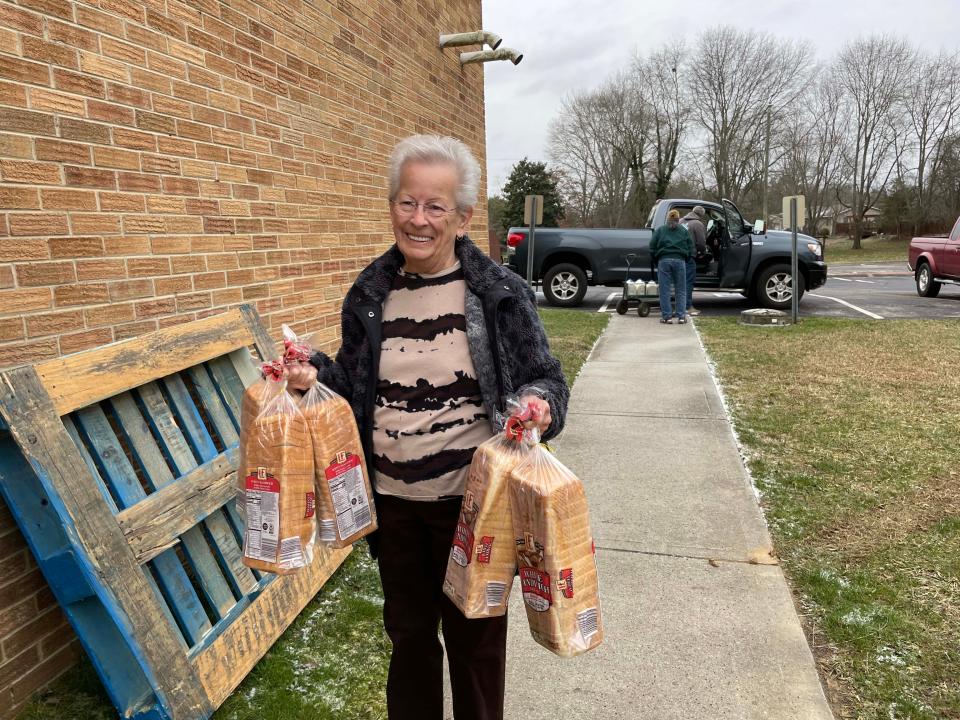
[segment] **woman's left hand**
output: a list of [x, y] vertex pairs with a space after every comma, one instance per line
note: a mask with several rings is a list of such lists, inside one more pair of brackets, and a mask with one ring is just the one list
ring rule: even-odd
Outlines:
[[521, 416], [524, 428], [529, 430], [530, 429], [536, 428], [542, 437], [549, 427], [552, 421], [549, 403], [542, 398], [536, 395], [525, 395], [520, 397], [521, 408], [525, 406], [527, 410]]

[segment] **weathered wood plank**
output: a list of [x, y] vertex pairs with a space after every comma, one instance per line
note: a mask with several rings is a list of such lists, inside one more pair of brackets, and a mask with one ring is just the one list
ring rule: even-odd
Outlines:
[[221, 357], [207, 363], [211, 376], [222, 394], [238, 429], [240, 428], [242, 401], [245, 386], [228, 357]]
[[218, 451], [198, 409], [185, 384], [179, 374], [174, 374], [163, 378], [163, 385], [169, 395], [172, 407], [176, 414], [181, 431], [201, 462], [206, 462], [212, 459], [217, 455]]
[[128, 641], [138, 661], [156, 689], [160, 703], [173, 720], [192, 720], [210, 715], [213, 709], [191, 663], [187, 660], [177, 635], [165, 618], [163, 609], [146, 579], [100, 490], [91, 482], [85, 462], [60, 420], [58, 410], [33, 367], [23, 367], [0, 373], [0, 412], [48, 495], [56, 497], [65, 531], [73, 544], [84, 552], [78, 555], [89, 577], [100, 582], [93, 583], [98, 595]]
[[214, 631], [223, 630], [209, 645], [200, 650], [193, 659], [194, 666], [212, 703], [218, 706], [224, 701], [305, 606], [315, 595], [330, 576], [349, 554], [350, 548], [339, 550], [319, 549], [312, 564], [294, 574], [275, 577], [234, 621], [224, 626], [218, 625]]
[[262, 360], [273, 360], [279, 357], [277, 346], [272, 339], [260, 320], [259, 316], [254, 308], [249, 305], [244, 305], [240, 307], [240, 311], [247, 323], [253, 337], [253, 343]]
[[188, 373], [206, 412], [226, 448], [237, 443], [239, 438], [238, 433], [239, 424], [235, 424], [229, 409], [220, 393], [214, 385], [207, 370], [203, 364], [189, 368]]
[[171, 482], [135, 505], [118, 513], [117, 520], [139, 563], [147, 562], [165, 549], [174, 546], [178, 537], [226, 503], [234, 501], [237, 452], [235, 445], [225, 453]]
[[36, 366], [36, 370], [52, 400], [57, 415], [62, 415], [137, 386], [154, 379], [224, 354], [251, 343], [260, 334], [251, 328], [249, 314], [234, 310], [190, 323], [179, 325], [96, 349], [44, 362]]
[[[127, 508], [136, 504], [147, 496], [100, 404], [76, 411], [75, 418], [90, 445], [91, 453], [106, 475], [106, 480], [121, 507]], [[176, 552], [172, 550], [166, 550], [156, 556], [153, 562], [159, 585], [170, 605], [175, 618], [185, 634], [189, 646], [197, 643], [211, 627], [209, 619], [192, 584]]]
[[206, 519], [204, 523], [211, 536], [215, 551], [219, 551], [219, 557], [222, 565], [229, 570], [240, 594], [245, 595], [252, 591], [258, 582], [249, 569], [243, 562], [242, 549], [237, 540], [233, 530], [222, 512], [217, 511], [210, 514]]
[[[220, 619], [235, 604], [236, 600], [213, 555], [197, 522], [218, 507], [209, 503], [219, 499], [215, 493], [206, 492], [215, 479], [202, 481], [205, 492], [201, 496], [195, 483], [182, 484], [178, 481], [172, 490], [173, 475], [156, 440], [150, 430], [150, 425], [163, 427], [162, 434], [176, 444], [176, 427], [172, 425], [169, 410], [155, 408], [156, 414], [148, 424], [130, 393], [123, 393], [110, 400], [129, 445], [146, 471], [146, 482], [154, 492], [117, 517], [127, 537], [142, 543], [146, 534], [150, 542], [146, 547], [133, 547], [140, 562], [146, 562], [175, 545], [179, 536], [188, 561], [200, 580], [200, 588]], [[141, 519], [146, 527], [134, 527], [132, 535], [124, 525], [124, 515], [132, 513], [135, 522]], [[214, 474], [229, 474], [229, 464], [224, 467], [214, 468]], [[218, 457], [221, 466], [231, 462], [228, 458]], [[180, 437], [180, 445], [189, 452]], [[195, 503], [206, 507], [196, 509]], [[197, 517], [199, 509], [204, 513]], [[204, 465], [205, 472], [211, 469]]]

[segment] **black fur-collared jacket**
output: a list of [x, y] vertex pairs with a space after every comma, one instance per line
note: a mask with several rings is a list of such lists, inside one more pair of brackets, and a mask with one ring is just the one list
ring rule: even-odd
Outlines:
[[[467, 287], [465, 313], [468, 342], [485, 406], [492, 423], [503, 408], [503, 398], [535, 389], [550, 404], [552, 423], [542, 439], [550, 439], [559, 433], [565, 421], [569, 392], [559, 361], [550, 353], [545, 333], [536, 310], [535, 298], [520, 277], [495, 263], [468, 239], [456, 240], [455, 251], [462, 267]], [[380, 360], [382, 309], [395, 276], [403, 264], [403, 256], [395, 245], [362, 271], [345, 298], [342, 310], [342, 343], [335, 360], [322, 353], [315, 353], [310, 360], [318, 368], [318, 379], [350, 402], [360, 430], [368, 467], [372, 467], [373, 417]]]

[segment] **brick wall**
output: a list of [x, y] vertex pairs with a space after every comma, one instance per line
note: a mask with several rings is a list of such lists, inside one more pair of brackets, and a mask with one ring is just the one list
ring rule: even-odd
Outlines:
[[[89, 0], [0, 0], [0, 368], [75, 352], [226, 310], [244, 302], [254, 304], [275, 336], [284, 322], [300, 332], [313, 331], [324, 350], [338, 345], [338, 305], [357, 272], [392, 242], [386, 210], [386, 156], [397, 139], [413, 132], [452, 134], [467, 141], [481, 160], [485, 157], [482, 66], [459, 67], [457, 51], [437, 49], [438, 33], [480, 29], [480, 0], [191, 0]], [[79, 650], [5, 507], [0, 507], [0, 717], [9, 717], [28, 694], [70, 665]], [[485, 187], [473, 221], [472, 236], [486, 240]]]

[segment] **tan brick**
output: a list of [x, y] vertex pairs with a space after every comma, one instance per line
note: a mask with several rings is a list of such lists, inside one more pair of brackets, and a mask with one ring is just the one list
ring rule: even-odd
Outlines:
[[192, 283], [189, 276], [173, 276], [175, 277], [159, 278], [154, 281], [155, 291], [157, 296], [171, 295], [180, 293], [189, 292], [192, 288]]
[[9, 209], [19, 209], [23, 210], [32, 209], [39, 209], [40, 205], [40, 194], [38, 190], [34, 188], [23, 188], [7, 186], [0, 186], [0, 208]]
[[161, 233], [166, 232], [166, 226], [164, 217], [160, 216], [134, 215], [125, 215], [122, 220], [123, 224], [123, 231], [126, 233]]
[[89, 164], [91, 155], [90, 146], [58, 140], [38, 138], [35, 142], [35, 151], [37, 160], [55, 161], [82, 164]]
[[172, 134], [176, 131], [176, 122], [174, 118], [162, 114], [141, 110], [137, 110], [135, 114], [135, 125], [142, 130], [152, 132]]
[[117, 146], [138, 150], [157, 151], [157, 138], [149, 133], [139, 131], [120, 128], [115, 128], [112, 133], [114, 142]]
[[104, 82], [98, 78], [80, 73], [71, 72], [60, 68], [53, 68], [53, 83], [54, 87], [65, 92], [74, 93], [88, 97], [101, 98], [105, 96]]
[[119, 217], [102, 213], [86, 214], [73, 213], [71, 217], [71, 224], [73, 232], [79, 234], [104, 234], [119, 233], [121, 228]]
[[193, 286], [195, 290], [209, 290], [223, 288], [226, 286], [226, 274], [223, 272], [209, 272], [197, 274], [193, 276]]
[[156, 318], [161, 316], [170, 315], [177, 311], [175, 298], [164, 298], [160, 299], [146, 301], [135, 304], [135, 312], [138, 319]]
[[213, 163], [200, 161], [184, 160], [182, 163], [182, 173], [184, 176], [191, 177], [213, 179], [217, 177], [217, 171], [216, 167]]
[[117, 341], [139, 336], [158, 330], [158, 325], [156, 320], [149, 320], [119, 325], [114, 328], [115, 338]]
[[[184, 214], [184, 198], [178, 197], [171, 197], [163, 195], [154, 195], [148, 197], [147, 206], [148, 213], [167, 214]], [[169, 223], [164, 226], [170, 231]]]
[[134, 280], [124, 280], [109, 283], [109, 294], [111, 302], [121, 301], [153, 296], [154, 294], [154, 288], [153, 281], [148, 279], [136, 279]]
[[21, 0], [20, 5], [34, 9], [45, 15], [52, 15], [61, 19], [71, 21], [73, 20], [73, 3], [68, 0]]
[[200, 255], [179, 255], [171, 258], [171, 269], [174, 274], [191, 274], [205, 271], [207, 269], [205, 256]]
[[0, 55], [0, 77], [14, 81], [36, 85], [50, 86], [50, 73], [47, 65], [23, 60], [6, 55]]
[[159, 176], [140, 173], [124, 172], [118, 172], [118, 186], [121, 191], [134, 192], [159, 192], [161, 188], [161, 181]]
[[69, 210], [97, 210], [96, 195], [93, 191], [50, 189], [40, 189], [40, 199], [44, 209]]
[[69, 186], [77, 186], [106, 189], [116, 189], [116, 174], [114, 171], [77, 166], [67, 165], [64, 168], [65, 184]]
[[[10, 318], [0, 319], [0, 342], [5, 343], [23, 340], [25, 337], [24, 324], [22, 316]], [[3, 613], [0, 613], [1, 618]]]
[[107, 96], [109, 100], [125, 105], [129, 105], [148, 110], [151, 106], [150, 94], [142, 89], [114, 83], [108, 83], [107, 88]]
[[112, 257], [150, 254], [150, 248], [149, 239], [143, 236], [118, 236], [114, 237], [104, 237], [104, 243], [105, 255]]
[[175, 158], [147, 154], [145, 153], [141, 155], [141, 168], [144, 172], [172, 174], [179, 174], [181, 161]]
[[149, 258], [132, 258], [127, 260], [127, 270], [129, 278], [135, 278], [152, 277], [170, 274], [170, 266], [169, 259], [161, 257]]
[[52, 41], [76, 48], [95, 52], [98, 48], [98, 40], [97, 35], [87, 30], [52, 19], [46, 19], [47, 37]]
[[84, 315], [87, 326], [91, 328], [106, 325], [114, 325], [135, 320], [134, 307], [132, 303], [112, 303], [112, 304], [100, 306], [93, 308], [88, 308], [84, 310]]
[[75, 263], [78, 281], [106, 280], [113, 280], [125, 277], [126, 271], [125, 262], [121, 259], [100, 259], [96, 260], [79, 260]]
[[24, 35], [21, 39], [22, 54], [24, 58], [48, 64], [74, 69], [78, 69], [77, 49], [61, 43], [53, 43], [38, 38]]
[[[7, 368], [25, 364], [30, 364], [56, 357], [59, 353], [58, 343], [55, 337], [32, 342], [12, 345], [0, 346], [0, 367]], [[14, 594], [17, 598], [29, 593], [33, 584], [42, 581], [42, 576], [36, 575], [37, 580], [21, 580], [10, 584], [6, 587], [7, 592], [0, 591], [0, 607], [9, 605], [10, 599], [7, 595]], [[0, 687], [6, 687], [9, 683], [10, 679], [4, 676], [4, 669], [11, 663], [16, 663], [19, 658], [16, 658], [0, 668]], [[34, 656], [30, 655], [28, 666], [35, 664]], [[22, 658], [31, 652], [28, 652], [17, 657]], [[31, 573], [27, 578], [33, 578], [35, 574]]]
[[15, 288], [16, 289], [0, 290], [0, 314], [19, 313], [36, 310], [43, 310], [52, 307], [53, 301], [52, 291], [48, 288], [37, 288], [33, 289]]
[[140, 164], [140, 158], [138, 153], [132, 151], [109, 147], [94, 148], [93, 157], [94, 166], [130, 170], [139, 170]]
[[54, 289], [54, 299], [56, 306], [60, 307], [82, 305], [89, 305], [106, 302], [109, 298], [107, 287], [105, 283], [84, 283], [59, 286]]
[[126, 26], [126, 36], [129, 41], [142, 47], [161, 52], [166, 52], [168, 46], [167, 37], [162, 33], [156, 32], [136, 24], [128, 24]]
[[15, 280], [12, 267], [9, 265], [0, 265], [0, 289], [5, 289], [14, 287], [15, 283]]
[[171, 91], [171, 82], [169, 77], [151, 71], [134, 68], [131, 71], [131, 82], [135, 87], [139, 87], [157, 93], [169, 94]]
[[0, 107], [0, 125], [5, 131], [36, 135], [54, 136], [56, 133], [54, 117], [40, 112]]
[[3, 26], [38, 36], [43, 34], [43, 17], [34, 13], [25, 11], [12, 5], [5, 4], [0, 6], [0, 22]]
[[108, 35], [119, 36], [123, 36], [123, 21], [117, 17], [100, 11], [95, 9], [83, 6], [77, 6], [77, 23], [85, 27], [104, 33]]
[[110, 132], [107, 126], [76, 119], [68, 118], [61, 118], [59, 123], [60, 129], [60, 136], [66, 139], [102, 144], [106, 144], [110, 142]]
[[26, 264], [19, 264], [14, 267], [19, 285], [24, 287], [60, 285], [76, 281], [75, 269], [73, 262], [38, 262]]
[[197, 180], [177, 177], [163, 176], [163, 192], [175, 195], [185, 195], [194, 196], [199, 195], [199, 184]]
[[121, 82], [129, 82], [129, 73], [126, 64], [102, 56], [87, 52], [80, 51], [80, 68], [83, 72]]
[[31, 138], [21, 136], [6, 134], [0, 134], [0, 155], [10, 158], [32, 159], [33, 155], [33, 143]]
[[59, 347], [60, 353], [64, 355], [102, 346], [113, 342], [114, 338], [112, 328], [99, 328], [60, 336], [59, 341]]
[[9, 216], [10, 235], [17, 236], [58, 235], [66, 235], [69, 231], [66, 214], [12, 213]]
[[32, 338], [40, 336], [56, 335], [83, 327], [83, 313], [79, 310], [49, 313], [27, 316], [26, 321], [28, 337]]
[[158, 151], [163, 154], [185, 157], [196, 157], [197, 154], [196, 145], [191, 141], [173, 137], [169, 138], [165, 137], [158, 137]]
[[36, 88], [30, 88], [30, 104], [33, 109], [45, 112], [81, 116], [85, 116], [85, 102], [83, 98], [55, 91], [49, 91]]
[[92, 99], [86, 101], [87, 108], [86, 115], [92, 120], [97, 120], [113, 124], [132, 125], [134, 121], [135, 114], [132, 108], [123, 105]]
[[212, 300], [214, 306], [224, 306], [242, 303], [242, 291], [238, 288], [228, 288], [212, 292]]
[[[126, 193], [100, 192], [99, 197], [100, 209], [104, 212], [142, 212], [146, 209], [144, 196], [132, 193]], [[122, 190], [133, 189], [137, 189], [128, 187], [122, 181], [120, 185]]]
[[106, 37], [101, 39], [101, 51], [105, 56], [133, 65], [144, 67], [146, 66], [146, 51], [142, 48], [136, 46], [113, 38]]
[[48, 242], [51, 259], [59, 259], [89, 257], [98, 257], [103, 255], [103, 240], [98, 237], [79, 237], [75, 236], [67, 238], [52, 238]]
[[[26, 108], [27, 104], [27, 89], [25, 86], [9, 82], [0, 82], [0, 102], [4, 105]], [[0, 38], [1, 43], [3, 38]]]
[[173, 216], [166, 219], [165, 224], [167, 231], [171, 233], [186, 234], [195, 234], [203, 232], [202, 218], [196, 217], [191, 217]]

